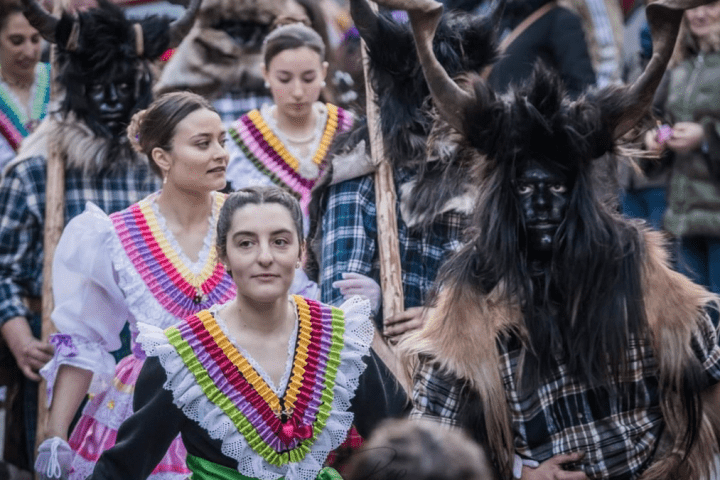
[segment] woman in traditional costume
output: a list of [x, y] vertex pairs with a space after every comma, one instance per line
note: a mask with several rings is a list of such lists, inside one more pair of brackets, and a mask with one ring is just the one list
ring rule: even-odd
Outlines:
[[356, 296], [338, 308], [288, 293], [304, 248], [301, 206], [292, 195], [276, 187], [248, 187], [228, 196], [218, 219], [217, 252], [237, 286], [237, 298], [223, 305], [216, 305], [193, 315], [166, 329], [141, 324], [138, 339], [148, 356], [135, 388], [135, 414], [120, 427], [116, 446], [102, 454], [90, 479], [145, 479], [179, 432], [188, 451], [187, 462], [194, 479], [222, 479], [226, 480], [271, 479], [302, 480], [340, 478], [335, 471], [322, 467], [329, 453], [342, 443], [354, 419], [351, 407], [373, 336], [369, 302]]
[[[207, 101], [198, 95], [185, 92], [165, 95], [134, 117], [127, 134], [136, 149], [147, 155], [163, 179], [163, 189], [120, 212], [108, 216], [92, 204], [68, 224], [58, 245], [53, 268], [55, 307], [52, 318], [59, 332], [51, 341], [55, 346], [54, 358], [40, 371], [48, 382], [50, 409], [45, 441], [40, 447], [36, 469], [50, 477], [86, 479], [102, 452], [113, 445], [119, 425], [133, 413], [132, 402], [134, 386], [145, 357], [142, 348], [134, 341], [131, 354], [116, 365], [109, 352], [120, 347], [120, 332], [128, 321], [133, 339], [137, 336], [138, 321], [164, 328], [217, 303], [225, 303], [235, 296], [235, 286], [219, 260], [215, 248], [216, 222], [226, 196], [216, 191], [224, 188], [228, 154], [224, 147], [226, 131], [218, 115]], [[164, 459], [159, 458], [151, 479], [185, 479], [189, 473], [185, 465], [185, 450], [180, 439], [171, 439]], [[92, 395], [67, 445], [66, 440], [71, 421], [87, 392]]]
[[350, 129], [353, 123], [352, 113], [329, 103], [324, 104], [318, 101], [325, 82], [328, 66], [325, 60], [325, 45], [319, 34], [309, 27], [297, 23], [276, 28], [267, 36], [263, 46], [263, 76], [275, 102], [241, 116], [229, 131], [231, 139], [228, 147], [231, 159], [228, 168], [228, 180], [234, 188], [256, 185], [276, 185], [289, 192], [299, 200], [307, 223], [311, 189], [322, 176], [328, 166], [328, 150], [335, 136]]
[[9, 1], [0, 3], [0, 107], [0, 169], [15, 156], [23, 139], [29, 135], [46, 115], [50, 94], [50, 65], [40, 62], [42, 46], [42, 38], [38, 30], [31, 26], [23, 14], [23, 7], [18, 3]]

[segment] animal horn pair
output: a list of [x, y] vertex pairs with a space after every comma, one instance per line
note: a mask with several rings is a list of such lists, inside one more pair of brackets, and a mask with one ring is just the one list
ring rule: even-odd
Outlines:
[[[52, 43], [56, 43], [56, 28], [59, 20], [55, 17], [47, 12], [36, 0], [23, 0], [24, 13], [29, 22], [41, 35], [46, 40]], [[182, 17], [170, 23], [169, 28], [169, 48], [176, 48], [191, 28], [193, 24], [202, 0], [192, 0]], [[72, 30], [76, 30], [75, 26]]]
[[[651, 104], [655, 92], [662, 78], [672, 54], [684, 11], [702, 5], [710, 3], [714, 0], [646, 0], [646, 13], [653, 40], [653, 56], [640, 77], [632, 84], [621, 89], [628, 101], [623, 111], [606, 120], [610, 131], [614, 132], [614, 137], [619, 138], [630, 130], [642, 117]], [[378, 4], [394, 9], [408, 10], [420, 62], [436, 107], [443, 118], [455, 128], [462, 132], [462, 111], [469, 102], [478, 102], [473, 96], [458, 86], [449, 76], [437, 60], [432, 49], [432, 42], [443, 8], [441, 4], [433, 0], [378, 0]]]

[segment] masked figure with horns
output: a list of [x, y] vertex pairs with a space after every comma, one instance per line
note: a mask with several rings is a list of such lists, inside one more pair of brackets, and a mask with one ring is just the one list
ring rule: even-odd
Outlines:
[[540, 66], [526, 84], [500, 97], [480, 78], [469, 78], [460, 87], [438, 61], [431, 46], [442, 8], [432, 0], [396, 0], [381, 3], [408, 10], [419, 57], [436, 106], [452, 134], [461, 136], [460, 148], [476, 158], [480, 177], [479, 196], [468, 241], [445, 265], [439, 278], [436, 311], [423, 328], [402, 345], [414, 363], [413, 416], [427, 417], [443, 424], [468, 428], [487, 451], [500, 478], [685, 479], [707, 478], [718, 450], [720, 357], [718, 334], [707, 313], [718, 306], [718, 297], [670, 268], [661, 236], [641, 223], [620, 216], [599, 192], [595, 160], [618, 147], [624, 134], [636, 126], [646, 112], [670, 57], [684, 8], [695, 7], [703, 1], [651, 1], [646, 8], [654, 39], [654, 56], [643, 75], [633, 85], [590, 91], [574, 102], [567, 99], [557, 77]]
[[[422, 307], [441, 265], [459, 246], [477, 195], [472, 180], [473, 173], [467, 158], [459, 156], [455, 139], [447, 137], [432, 150], [425, 149], [428, 138], [434, 136], [435, 113], [429, 100], [430, 93], [417, 58], [411, 30], [404, 12], [373, 12], [367, 0], [350, 0], [351, 15], [368, 49], [369, 79], [378, 95], [379, 120], [386, 160], [393, 166], [395, 188], [398, 193], [396, 208], [405, 311], [388, 319], [376, 315], [377, 327], [388, 335], [397, 336], [418, 325], [421, 320]], [[310, 274], [319, 276], [323, 301], [338, 305], [347, 296], [360, 293], [374, 299], [380, 299], [379, 242], [383, 232], [378, 232], [375, 178], [362, 165], [373, 167], [369, 155], [370, 136], [366, 121], [360, 120], [350, 132], [339, 137], [334, 146], [333, 170], [325, 179], [326, 188], [317, 187], [313, 195], [310, 249], [320, 265], [316, 273], [310, 261]], [[495, 25], [499, 19], [500, 9], [494, 9], [485, 17], [462, 12], [452, 12], [442, 16], [433, 45], [441, 64], [454, 75], [468, 71], [480, 71], [495, 58]], [[372, 306], [380, 312], [379, 301]]]
[[[46, 167], [50, 157], [60, 159], [65, 169], [65, 183], [64, 224], [83, 212], [90, 201], [107, 214], [122, 210], [159, 189], [161, 182], [152, 172], [145, 156], [137, 154], [130, 145], [125, 132], [132, 114], [148, 105], [152, 98], [151, 86], [153, 81], [151, 63], [169, 48], [175, 46], [187, 31], [197, 9], [198, 1], [178, 20], [153, 16], [130, 22], [119, 7], [101, 0], [98, 7], [73, 15], [65, 12], [60, 19], [49, 15], [34, 0], [26, 0], [25, 14], [30, 22], [47, 40], [57, 45], [56, 57], [58, 92], [57, 106], [32, 135], [25, 140], [17, 157], [5, 168], [0, 186], [0, 294], [2, 334], [26, 377], [26, 416], [29, 458], [33, 458], [36, 407], [38, 371], [53, 355], [52, 347], [40, 341], [40, 297], [42, 289], [43, 236], [46, 220]], [[96, 413], [111, 434], [121, 420], [115, 420], [114, 405], [105, 405]], [[85, 449], [85, 460], [91, 464], [99, 452]], [[59, 343], [55, 347], [55, 353], [76, 357]], [[121, 347], [119, 339], [107, 348], [113, 350]], [[126, 346], [115, 358], [120, 358], [128, 353]], [[82, 440], [78, 440], [75, 447], [83, 452]], [[90, 433], [98, 436], [100, 429], [95, 427]], [[93, 446], [102, 449], [102, 442]], [[97, 252], [83, 252], [89, 256]], [[164, 478], [172, 478], [169, 471]]]

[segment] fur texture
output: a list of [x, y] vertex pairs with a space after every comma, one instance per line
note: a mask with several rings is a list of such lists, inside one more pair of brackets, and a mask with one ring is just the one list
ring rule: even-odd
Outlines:
[[[655, 461], [641, 478], [647, 480], [677, 478], [700, 479], [713, 464], [713, 455], [718, 452], [718, 441], [714, 429], [718, 428], [706, 411], [698, 411], [699, 433], [689, 452], [685, 443], [689, 420], [684, 412], [682, 391], [699, 386], [693, 381], [702, 370], [690, 348], [693, 336], [698, 335], [696, 318], [705, 314], [705, 307], [717, 304], [717, 297], [671, 269], [668, 264], [664, 241], [658, 232], [642, 231], [642, 298], [648, 321], [646, 328], [652, 337], [659, 364], [663, 414], [667, 424], [666, 450], [658, 455]], [[499, 372], [496, 339], [504, 333], [514, 332], [526, 342], [528, 333], [523, 315], [516, 298], [509, 294], [505, 285], [499, 284], [488, 293], [480, 296], [473, 292], [462, 292], [452, 303], [447, 291], [440, 295], [438, 309], [423, 330], [415, 333], [404, 340], [401, 346], [410, 357], [422, 356], [440, 364], [442, 369], [468, 385], [481, 401], [488, 442], [501, 472], [509, 472], [514, 450], [503, 385]]]
[[[447, 135], [447, 125], [435, 115], [429, 96], [429, 90], [419, 63], [411, 30], [409, 24], [385, 12], [376, 17], [377, 23], [373, 25], [372, 35], [364, 35], [370, 58], [370, 74], [375, 91], [380, 92], [378, 102], [385, 157], [396, 166], [412, 168], [418, 172], [411, 183], [401, 186], [401, 214], [408, 227], [416, 229], [430, 228], [437, 216], [452, 209], [469, 214], [477, 196], [473, 158], [458, 156], [455, 142], [458, 136]], [[467, 72], [478, 72], [495, 60], [495, 27], [489, 17], [482, 17], [462, 12], [452, 12], [442, 16], [434, 43], [435, 54], [452, 77]], [[369, 144], [366, 122], [359, 122], [355, 130], [338, 138], [332, 149], [342, 156], [363, 138]], [[428, 137], [436, 137], [435, 141], [428, 147]]]
[[[36, 156], [47, 158], [51, 152], [59, 152], [67, 168], [81, 169], [87, 172], [97, 172], [103, 169], [119, 169], [148, 160], [144, 156], [137, 153], [130, 145], [126, 137], [111, 139], [97, 135], [86, 125], [76, 119], [74, 115], [70, 114], [62, 120], [51, 118], [46, 119], [23, 143], [22, 148], [15, 159], [6, 166], [4, 171], [7, 171], [20, 162]], [[115, 160], [111, 163], [106, 162], [111, 156]]]
[[157, 94], [180, 90], [190, 90], [209, 98], [217, 98], [229, 90], [241, 90], [266, 94], [261, 70], [263, 62], [261, 51], [263, 41], [272, 28], [280, 24], [302, 22], [323, 33], [326, 29], [322, 15], [312, 0], [204, 0], [194, 26], [164, 69], [155, 89]]
[[[64, 89], [59, 111], [64, 115], [73, 112], [77, 119], [87, 124], [97, 135], [110, 136], [110, 132], [94, 116], [94, 109], [85, 92], [90, 83], [108, 84], [111, 79], [127, 79], [135, 84], [136, 103], [133, 112], [147, 107], [152, 99], [152, 75], [149, 62], [162, 54], [169, 44], [169, 18], [151, 16], [135, 21], [141, 25], [143, 32], [144, 52], [142, 58], [137, 55], [135, 44], [135, 32], [132, 22], [125, 18], [122, 9], [106, 0], [98, 0], [98, 7], [76, 14], [77, 18], [65, 12], [57, 24], [56, 33], [58, 47], [57, 62], [59, 74], [58, 82]], [[66, 46], [75, 22], [79, 23], [79, 38], [76, 50], [68, 50]]]

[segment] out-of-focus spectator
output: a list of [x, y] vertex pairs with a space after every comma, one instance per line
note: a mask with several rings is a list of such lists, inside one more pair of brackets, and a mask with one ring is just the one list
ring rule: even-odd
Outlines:
[[584, 34], [580, 17], [566, 8], [558, 6], [551, 7], [550, 0], [509, 0], [506, 5], [501, 24], [502, 37], [508, 35], [536, 11], [547, 8], [547, 11], [529, 25], [508, 46], [500, 60], [494, 66], [489, 77], [490, 85], [498, 92], [505, 92], [512, 85], [516, 85], [530, 77], [535, 63], [539, 60], [558, 72], [569, 94], [574, 98], [588, 87], [595, 84], [596, 79]]
[[622, 71], [623, 17], [621, 6], [617, 0], [560, 0], [560, 4], [575, 12], [581, 17], [584, 32], [596, 77], [598, 87], [620, 82]]
[[21, 4], [12, 0], [3, 0], [0, 4], [0, 107], [0, 169], [15, 156], [23, 139], [30, 134], [46, 115], [50, 92], [50, 68], [48, 64], [40, 63], [42, 44], [41, 35], [25, 18]]
[[389, 420], [382, 424], [351, 460], [349, 470], [345, 478], [349, 480], [395, 480], [399, 479], [426, 480], [491, 480], [495, 478], [493, 470], [487, 461], [485, 453], [479, 445], [460, 429], [444, 428], [429, 420]]
[[674, 155], [670, 181], [664, 227], [678, 239], [678, 268], [696, 281], [709, 287], [713, 292], [720, 293], [720, 81], [720, 0], [709, 4], [687, 11], [676, 51], [676, 65], [669, 73], [669, 84], [667, 96], [663, 103], [666, 112], [673, 121], [672, 130], [663, 137], [663, 132], [657, 129], [646, 133], [645, 142], [648, 149], [659, 154], [667, 150]]

